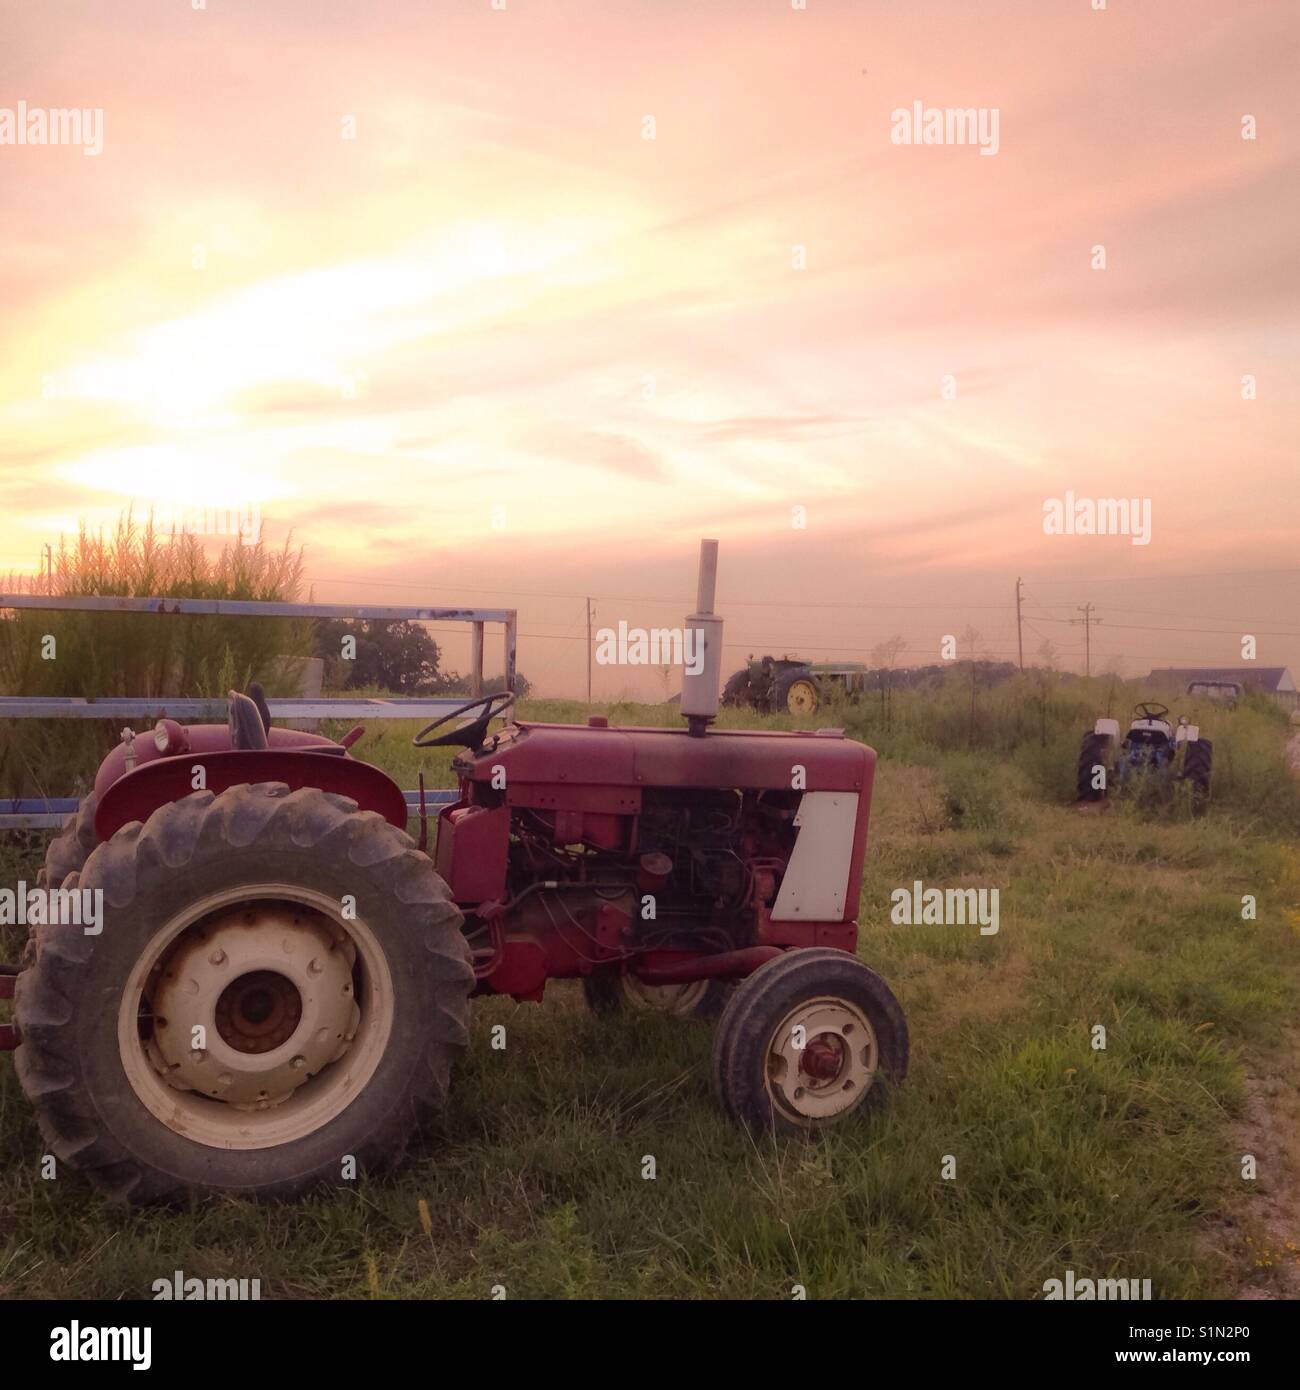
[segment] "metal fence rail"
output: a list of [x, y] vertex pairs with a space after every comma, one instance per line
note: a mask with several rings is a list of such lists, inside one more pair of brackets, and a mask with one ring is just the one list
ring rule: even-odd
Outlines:
[[0, 592], [0, 609], [146, 614], [310, 618], [346, 618], [377, 621], [453, 621], [471, 624], [471, 665], [472, 695], [481, 693], [483, 674], [483, 644], [485, 623], [500, 623], [504, 629], [504, 672], [506, 689], [514, 690], [516, 670], [517, 610], [501, 608], [474, 608], [333, 604], [165, 597], [69, 596]]
[[[504, 630], [504, 688], [514, 690], [516, 675], [517, 610], [512, 609], [298, 603], [158, 597], [70, 596], [0, 593], [0, 609], [184, 615], [308, 618], [346, 618], [376, 621], [461, 621], [471, 625], [471, 698], [482, 694], [484, 628], [487, 623], [500, 623]], [[25, 719], [226, 720], [226, 698], [184, 697], [31, 697], [0, 695], [0, 718]], [[464, 697], [342, 697], [271, 698], [267, 702], [272, 718], [284, 720], [343, 719], [434, 719], [466, 703]], [[0, 799], [0, 831], [59, 828], [78, 805], [76, 797]], [[426, 806], [435, 807], [455, 801], [456, 791], [425, 791]], [[411, 815], [417, 814], [419, 792], [404, 792]]]
[[[228, 715], [226, 698], [170, 697], [84, 699], [76, 697], [0, 697], [0, 717], [15, 719], [59, 718], [64, 719], [205, 719], [223, 723]], [[466, 704], [466, 696], [445, 697], [377, 698], [355, 697], [296, 697], [266, 700], [272, 717], [282, 719], [431, 719]]]
[[[68, 816], [77, 810], [80, 801], [74, 797], [38, 798], [0, 799], [0, 830], [44, 830], [61, 828]], [[460, 794], [455, 790], [426, 790], [424, 794], [426, 808], [434, 812], [442, 806], [454, 803]], [[418, 815], [420, 794], [418, 790], [402, 792], [407, 804], [409, 818]]]

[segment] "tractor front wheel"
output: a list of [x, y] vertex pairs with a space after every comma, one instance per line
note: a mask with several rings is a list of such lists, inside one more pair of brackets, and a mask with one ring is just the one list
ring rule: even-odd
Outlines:
[[845, 951], [821, 947], [791, 950], [768, 962], [738, 985], [716, 1028], [713, 1053], [713, 1084], [722, 1108], [751, 1131], [804, 1136], [879, 1105], [887, 1088], [904, 1080], [908, 1059], [908, 1033], [902, 1009], [882, 978]]
[[120, 830], [64, 886], [103, 895], [98, 932], [77, 923], [44, 926], [35, 964], [18, 978], [15, 1005], [22, 1043], [15, 1057], [18, 1075], [53, 1154], [112, 1197], [139, 1203], [213, 1193], [288, 1198], [322, 1181], [349, 1179], [390, 1165], [404, 1150], [422, 1110], [443, 1104], [453, 1058], [465, 1045], [467, 1003], [473, 980], [458, 910], [431, 865], [405, 833], [341, 795], [267, 783], [189, 795]]
[[777, 709], [798, 716], [809, 716], [817, 712], [821, 702], [821, 696], [816, 680], [805, 672], [794, 671], [779, 678], [775, 687], [775, 704]]

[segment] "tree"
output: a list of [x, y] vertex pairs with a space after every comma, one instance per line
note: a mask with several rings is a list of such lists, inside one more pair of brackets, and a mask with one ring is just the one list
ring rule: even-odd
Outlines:
[[[454, 671], [440, 675], [435, 683], [431, 693], [450, 695], [463, 694], [466, 699], [470, 699], [471, 678]], [[505, 691], [505, 677], [501, 674], [491, 676], [485, 676], [482, 683], [482, 695], [494, 694]], [[526, 676], [517, 671], [515, 675], [514, 690], [517, 699], [521, 700], [529, 698], [531, 693], [531, 685]]]
[[892, 711], [892, 693], [895, 662], [906, 648], [906, 639], [901, 634], [878, 644], [872, 648], [871, 657], [873, 665], [880, 669], [880, 682], [882, 711], [886, 727], [890, 727]]
[[378, 688], [399, 694], [416, 695], [432, 693], [438, 686], [440, 650], [423, 626], [406, 620], [398, 621], [328, 619], [317, 623], [316, 654], [326, 661], [328, 685], [336, 689]]

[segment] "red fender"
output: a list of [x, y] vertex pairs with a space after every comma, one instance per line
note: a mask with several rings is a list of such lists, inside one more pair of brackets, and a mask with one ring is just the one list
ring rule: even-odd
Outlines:
[[120, 828], [134, 821], [145, 821], [159, 806], [180, 800], [194, 791], [194, 769], [203, 767], [205, 789], [219, 794], [233, 786], [266, 782], [284, 782], [293, 790], [306, 787], [337, 793], [355, 800], [361, 809], [376, 811], [397, 828], [406, 828], [408, 813], [402, 790], [376, 766], [344, 756], [305, 749], [229, 750], [161, 757], [139, 766], [118, 779], [100, 798], [95, 818], [96, 837], [104, 842]]

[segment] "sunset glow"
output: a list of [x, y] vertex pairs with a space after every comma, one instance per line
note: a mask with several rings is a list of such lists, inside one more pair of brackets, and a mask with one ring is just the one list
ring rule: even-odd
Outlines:
[[[1005, 656], [1009, 594], [1020, 573], [1067, 665], [1080, 644], [1065, 615], [1087, 597], [1114, 607], [1102, 651], [1136, 673], [1168, 659], [1229, 661], [1244, 623], [1278, 634], [1260, 656], [1300, 664], [1297, 630], [1297, 86], [1260, 57], [1295, 45], [1295, 8], [1279, 3], [1185, 4], [1174, 30], [1162, 5], [863, 5], [541, 4], [208, 0], [208, 5], [33, 6], [5, 15], [0, 103], [103, 108], [103, 151], [1, 146], [0, 568], [34, 573], [46, 542], [148, 506], [258, 505], [270, 540], [303, 544], [317, 598], [512, 602], [521, 608], [521, 666], [551, 690], [572, 688], [582, 667], [581, 596], [595, 594], [607, 617], [666, 617], [639, 597], [686, 605], [697, 538], [723, 539], [722, 596], [790, 607], [734, 609], [729, 641], [850, 656], [897, 630], [924, 661], [940, 635], [972, 623]], [[1152, 499], [1151, 544], [1044, 535], [1043, 504], [1067, 491]], [[891, 143], [891, 113], [918, 103], [999, 109], [998, 151]], [[1187, 594], [1223, 618], [1224, 638], [1162, 634]]]

